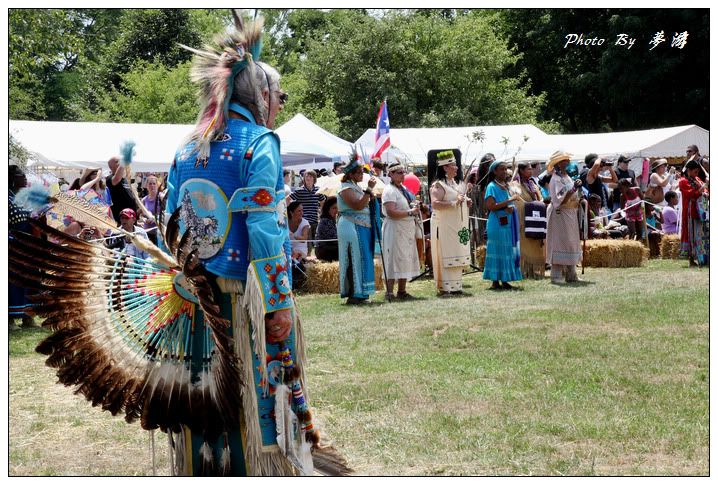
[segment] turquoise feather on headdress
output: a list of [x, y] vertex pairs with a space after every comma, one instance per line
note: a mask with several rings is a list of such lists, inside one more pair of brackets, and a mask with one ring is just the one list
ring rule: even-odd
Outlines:
[[136, 144], [135, 142], [130, 140], [131, 141], [124, 141], [120, 148], [120, 153], [122, 157], [121, 163], [124, 167], [128, 167], [132, 162], [132, 158], [134, 154], [134, 148]]

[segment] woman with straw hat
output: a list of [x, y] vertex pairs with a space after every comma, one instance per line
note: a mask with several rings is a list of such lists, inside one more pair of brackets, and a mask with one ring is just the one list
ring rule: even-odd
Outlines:
[[431, 222], [431, 247], [433, 267], [433, 274], [440, 296], [445, 297], [454, 294], [460, 295], [464, 293], [462, 287], [462, 269], [470, 263], [470, 254], [468, 222], [468, 205], [470, 201], [462, 191], [457, 182], [458, 167], [452, 150], [447, 150], [437, 154], [437, 177], [430, 189], [430, 193], [432, 209]]
[[651, 165], [651, 172], [648, 189], [644, 197], [649, 201], [662, 207], [666, 205], [665, 195], [668, 191], [673, 189], [675, 169], [673, 168], [668, 169], [668, 161], [664, 158], [660, 158], [653, 161]]
[[566, 283], [578, 281], [576, 266], [582, 259], [578, 219], [578, 210], [580, 202], [579, 189], [581, 185], [580, 179], [573, 181], [566, 173], [566, 168], [570, 162], [571, 154], [561, 151], [557, 151], [552, 154], [547, 165], [547, 171], [554, 171], [549, 184], [550, 202], [547, 212], [546, 262], [551, 265], [551, 283], [560, 283], [565, 278]]
[[[406, 171], [403, 165], [398, 161], [393, 161], [387, 167], [387, 172], [391, 183], [387, 184], [382, 194], [382, 210], [385, 216], [382, 228], [385, 272], [386, 278], [386, 301], [415, 299], [406, 290], [407, 279], [412, 278], [420, 273], [418, 252], [415, 241], [416, 229], [416, 217], [419, 213], [419, 208], [414, 202], [414, 198], [403, 184]], [[397, 294], [393, 295], [394, 281], [398, 282]]]

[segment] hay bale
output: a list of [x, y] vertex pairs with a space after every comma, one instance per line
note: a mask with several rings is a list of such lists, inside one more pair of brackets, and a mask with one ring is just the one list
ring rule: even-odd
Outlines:
[[595, 239], [586, 241], [586, 250], [583, 262], [586, 267], [634, 267], [641, 266], [648, 257], [649, 250], [642, 243], [638, 241], [619, 239], [618, 240], [602, 239]]
[[[316, 262], [314, 263], [308, 263], [305, 265], [307, 277], [306, 285], [300, 291], [306, 293], [333, 294], [339, 294], [339, 262]], [[380, 261], [374, 260], [375, 287], [378, 292], [384, 290], [383, 276], [383, 272]]]
[[660, 257], [664, 259], [679, 259], [680, 245], [680, 236], [676, 234], [672, 234], [668, 235], [663, 235], [661, 240], [660, 253]]
[[307, 293], [339, 293], [339, 262], [316, 262], [306, 264], [305, 266], [307, 277], [306, 284], [300, 291]]
[[475, 259], [476, 263], [475, 263], [477, 267], [482, 268], [484, 267], [484, 265], [486, 254], [486, 246], [480, 245], [482, 246], [477, 246], [475, 250]]

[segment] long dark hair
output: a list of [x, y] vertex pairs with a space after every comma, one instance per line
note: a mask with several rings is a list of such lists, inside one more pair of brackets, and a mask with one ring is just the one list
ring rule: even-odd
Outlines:
[[331, 207], [337, 204], [337, 197], [333, 196], [326, 198], [321, 210], [320, 218], [323, 218], [332, 219], [331, 215], [329, 213], [329, 209], [330, 211]]
[[481, 190], [485, 190], [486, 187], [490, 181], [488, 178], [489, 168], [491, 164], [495, 158], [494, 154], [490, 153], [486, 153], [481, 159], [479, 164], [478, 173], [479, 187], [480, 185]]
[[347, 173], [345, 173], [342, 177], [341, 182], [344, 183], [350, 181], [350, 175], [356, 171], [359, 170], [363, 172], [363, 170], [361, 166], [358, 166]]
[[[490, 182], [492, 182], [496, 180], [495, 172], [495, 169], [493, 170], [489, 170], [488, 174], [486, 178], [487, 182], [487, 186]], [[496, 168], [504, 164], [502, 163], [496, 166]]]
[[291, 217], [291, 216], [297, 208], [301, 205], [301, 201], [293, 201], [288, 205], [287, 210], [288, 216]]
[[528, 162], [522, 161], [517, 163], [517, 172], [519, 175], [519, 179], [520, 177], [520, 172], [525, 169], [531, 166], [530, 165]]

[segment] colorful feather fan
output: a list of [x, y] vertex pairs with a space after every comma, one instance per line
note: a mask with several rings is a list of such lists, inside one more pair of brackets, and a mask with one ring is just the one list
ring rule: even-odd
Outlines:
[[[94, 404], [114, 414], [123, 413], [128, 423], [139, 419], [144, 429], [177, 430], [182, 423], [198, 433], [214, 437], [239, 423], [240, 398], [237, 383], [241, 378], [236, 357], [227, 330], [229, 323], [220, 316], [212, 275], [205, 272], [195, 253], [177, 245], [179, 267], [168, 267], [158, 262], [137, 259], [65, 234], [37, 221], [30, 221], [56, 244], [21, 232], [13, 231], [14, 242], [9, 249], [10, 280], [20, 286], [37, 290], [35, 312], [46, 319], [42, 326], [53, 329], [53, 334], [37, 345], [38, 352], [48, 355], [47, 364], [58, 369], [58, 379], [65, 385], [72, 386]], [[190, 382], [191, 360], [201, 339], [202, 363], [199, 381]], [[204, 325], [198, 326], [192, 323], [198, 305], [204, 313]]]
[[[31, 219], [30, 224], [48, 236], [48, 240], [13, 230], [9, 251], [10, 282], [35, 291], [33, 313], [45, 319], [43, 326], [54, 332], [37, 346], [36, 351], [48, 356], [45, 364], [57, 369], [58, 382], [73, 387], [89, 401], [114, 415], [122, 413], [128, 422], [138, 421], [145, 430], [160, 429], [167, 432], [175, 447], [182, 446], [181, 426], [186, 426], [210, 443], [228, 430], [238, 428], [240, 420], [242, 378], [234, 343], [227, 331], [231, 323], [221, 318], [218, 291], [213, 275], [204, 270], [191, 243], [190, 230], [179, 237], [179, 210], [169, 218], [165, 238], [174, 257], [166, 257], [175, 264], [143, 260], [70, 236], [47, 225]], [[348, 475], [352, 473], [345, 460], [332, 446], [320, 445], [317, 431], [311, 432], [311, 417], [299, 387], [299, 368], [294, 366], [290, 380], [292, 399], [299, 404], [296, 418], [311, 439], [311, 454], [315, 472], [325, 475]], [[225, 473], [229, 470], [230, 450], [226, 445], [217, 464], [206, 449], [200, 465], [208, 473]], [[299, 466], [307, 465], [309, 445], [304, 445], [295, 450], [294, 462]], [[193, 357], [200, 354], [199, 378], [192, 379]], [[200, 309], [205, 316], [198, 323], [194, 317]], [[173, 469], [183, 470], [184, 463], [178, 460]]]

